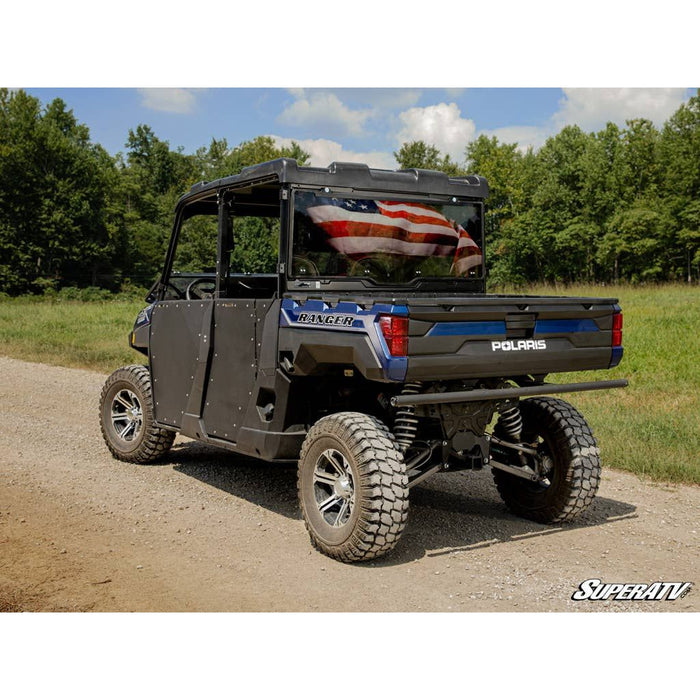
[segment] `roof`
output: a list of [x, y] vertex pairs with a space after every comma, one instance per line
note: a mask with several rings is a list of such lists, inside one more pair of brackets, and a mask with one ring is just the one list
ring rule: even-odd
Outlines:
[[299, 166], [295, 159], [282, 158], [244, 168], [239, 174], [208, 182], [201, 182], [193, 186], [189, 192], [181, 198], [181, 202], [205, 193], [232, 186], [244, 186], [276, 181], [282, 184], [293, 184], [339, 188], [350, 187], [358, 190], [383, 191], [411, 194], [449, 195], [463, 197], [485, 198], [489, 193], [487, 181], [478, 175], [471, 175], [464, 177], [451, 177], [439, 171], [412, 169], [394, 171], [370, 168], [365, 164], [340, 162], [333, 162], [327, 168]]

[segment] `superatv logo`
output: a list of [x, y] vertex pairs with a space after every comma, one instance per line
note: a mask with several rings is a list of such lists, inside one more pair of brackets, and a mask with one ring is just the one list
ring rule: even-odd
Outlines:
[[598, 579], [589, 579], [582, 582], [572, 596], [572, 600], [578, 601], [585, 600], [622, 600], [645, 601], [675, 600], [686, 595], [692, 586], [692, 582], [655, 582], [650, 584], [618, 583], [603, 583]]
[[546, 340], [519, 340], [517, 341], [507, 340], [505, 341], [492, 341], [492, 351], [512, 351], [535, 350], [546, 350]]
[[323, 326], [332, 326], [351, 327], [356, 317], [349, 315], [323, 314], [308, 313], [303, 312], [299, 314], [297, 321], [300, 323]]

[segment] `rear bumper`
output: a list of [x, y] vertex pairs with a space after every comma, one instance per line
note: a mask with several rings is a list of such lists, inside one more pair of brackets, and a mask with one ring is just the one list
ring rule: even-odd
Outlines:
[[391, 399], [391, 404], [396, 407], [409, 405], [413, 406], [428, 404], [457, 403], [476, 401], [496, 401], [527, 396], [548, 395], [564, 393], [569, 393], [627, 387], [628, 383], [626, 379], [564, 384], [543, 384], [497, 389], [481, 389], [457, 392], [432, 393], [396, 396]]

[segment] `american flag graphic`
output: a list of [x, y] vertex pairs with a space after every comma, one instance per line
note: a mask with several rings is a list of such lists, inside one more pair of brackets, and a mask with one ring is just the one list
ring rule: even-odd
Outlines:
[[435, 256], [453, 258], [452, 274], [461, 275], [482, 263], [481, 250], [463, 227], [448, 219], [435, 209], [425, 204], [408, 202], [330, 198], [317, 198], [312, 206], [307, 207], [306, 212], [316, 226], [320, 227], [328, 236], [328, 242], [331, 247], [342, 254], [355, 258], [370, 254], [384, 253], [397, 255], [426, 257]]

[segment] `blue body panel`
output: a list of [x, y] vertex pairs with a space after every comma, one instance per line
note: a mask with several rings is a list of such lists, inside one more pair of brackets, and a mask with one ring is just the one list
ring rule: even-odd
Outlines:
[[310, 299], [301, 304], [285, 297], [282, 301], [280, 313], [280, 327], [289, 327], [307, 330], [310, 334], [317, 330], [332, 331], [340, 334], [349, 333], [361, 333], [367, 336], [387, 380], [401, 382], [406, 378], [408, 358], [391, 356], [379, 326], [378, 320], [380, 315], [408, 316], [408, 309], [405, 305], [377, 304], [368, 309], [351, 302], [340, 302], [333, 305], [317, 299]]
[[615, 367], [619, 364], [623, 356], [623, 346], [616, 346], [612, 348], [611, 362], [610, 362], [609, 368]]
[[[456, 335], [471, 336], [506, 336], [506, 323], [502, 321], [468, 321], [464, 322], [436, 322], [426, 336], [452, 336]], [[535, 322], [534, 335], [553, 334], [564, 334], [588, 332], [598, 332], [600, 329], [592, 319], [574, 319], [570, 320], [539, 320]]]
[[506, 336], [506, 324], [502, 321], [496, 321], [488, 322], [437, 322], [426, 335], [431, 336], [443, 336], [456, 335], [473, 336], [490, 335], [497, 336]]
[[571, 320], [565, 319], [560, 320], [540, 320], [536, 321], [534, 331], [535, 336], [542, 334], [563, 334], [589, 332], [597, 332], [600, 330], [597, 324], [591, 319], [575, 319]]

